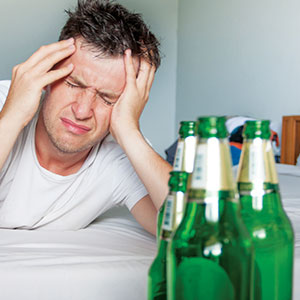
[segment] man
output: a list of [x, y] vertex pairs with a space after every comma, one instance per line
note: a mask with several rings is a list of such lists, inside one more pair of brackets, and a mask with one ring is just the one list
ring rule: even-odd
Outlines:
[[155, 72], [160, 63], [157, 40], [144, 24], [139, 15], [130, 13], [123, 6], [105, 1], [81, 0], [75, 12], [69, 12], [69, 18], [61, 33], [59, 42], [42, 47], [23, 63], [14, 67], [9, 91], [0, 116], [0, 228], [51, 229], [71, 230], [85, 227], [100, 214], [115, 205], [126, 205], [137, 220], [145, 229], [155, 235], [156, 215], [167, 193], [167, 183], [171, 166], [160, 157], [146, 142], [139, 129], [139, 118], [148, 99]]

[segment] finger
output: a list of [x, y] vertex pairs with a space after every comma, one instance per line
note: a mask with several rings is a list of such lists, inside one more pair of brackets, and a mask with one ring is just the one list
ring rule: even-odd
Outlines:
[[58, 63], [62, 61], [71, 55], [75, 52], [75, 45], [71, 45], [66, 48], [61, 49], [57, 51], [53, 52], [47, 56], [42, 60], [38, 62], [37, 63], [36, 65], [32, 67], [33, 71], [37, 74], [42, 74], [49, 71], [51, 69]]
[[34, 53], [23, 63], [25, 68], [29, 69], [30, 68], [35, 65], [39, 62], [41, 61], [50, 54], [54, 52], [58, 51], [62, 49], [67, 48], [74, 44], [74, 39], [72, 38], [70, 39], [61, 41], [47, 45], [42, 46]]
[[69, 64], [68, 66], [62, 67], [58, 69], [53, 70], [47, 73], [43, 76], [40, 78], [41, 84], [42, 86], [46, 86], [60, 79], [65, 77], [70, 74], [73, 70], [74, 69], [74, 65], [73, 64]]
[[146, 89], [147, 94], [149, 95], [154, 79], [155, 75], [156, 68], [153, 64], [151, 67], [150, 73], [149, 75], [147, 84]]
[[140, 90], [146, 90], [151, 70], [151, 66], [145, 59], [141, 59], [140, 67], [139, 72], [139, 74], [137, 80], [137, 84]]
[[124, 60], [126, 75], [126, 85], [136, 85], [136, 73], [134, 67], [132, 54], [131, 56], [131, 50], [129, 49], [128, 48], [125, 52]]

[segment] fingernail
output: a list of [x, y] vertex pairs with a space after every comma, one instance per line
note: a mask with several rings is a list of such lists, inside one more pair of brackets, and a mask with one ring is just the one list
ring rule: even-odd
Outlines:
[[72, 37], [68, 39], [67, 38], [67, 42], [71, 44], [75, 43], [74, 42], [74, 38]]
[[67, 68], [71, 70], [71, 68], [72, 70], [74, 66], [71, 62], [68, 66], [67, 64]]
[[75, 49], [75, 45], [73, 44], [68, 47], [73, 50]]

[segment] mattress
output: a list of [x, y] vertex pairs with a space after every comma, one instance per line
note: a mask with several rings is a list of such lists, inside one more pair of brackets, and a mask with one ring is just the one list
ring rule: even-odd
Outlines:
[[[87, 228], [76, 231], [8, 230], [0, 229], [0, 290], [1, 300], [71, 300], [140, 300], [147, 299], [147, 273], [150, 265], [156, 253], [156, 245], [155, 238], [142, 229], [133, 218], [126, 208], [116, 207], [100, 217]], [[294, 285], [294, 300], [300, 300], [300, 285], [295, 283], [300, 281], [300, 167], [278, 164], [277, 167], [284, 207], [293, 224], [295, 236]]]
[[130, 215], [126, 208], [115, 208], [98, 219], [86, 229], [74, 231], [0, 230], [0, 300], [65, 300], [118, 300], [122, 299], [139, 300], [146, 299], [147, 287], [147, 271], [152, 261], [156, 251], [155, 238], [143, 230]]

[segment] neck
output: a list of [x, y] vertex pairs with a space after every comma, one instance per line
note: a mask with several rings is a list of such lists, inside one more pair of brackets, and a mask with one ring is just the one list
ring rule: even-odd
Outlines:
[[70, 175], [76, 173], [80, 169], [87, 157], [91, 149], [91, 148], [80, 152], [72, 153], [65, 153], [60, 150], [51, 142], [41, 119], [39, 116], [36, 127], [35, 138], [35, 148], [38, 161], [41, 166], [51, 172], [60, 175], [65, 176]]
[[252, 140], [245, 140], [243, 144], [242, 154], [241, 155], [238, 173], [238, 183], [247, 186], [244, 184], [251, 184], [251, 190], [254, 186], [254, 188], [259, 190], [264, 189], [266, 184], [278, 185], [277, 175], [273, 153], [271, 144], [270, 140], [263, 139], [259, 138], [256, 138]]

